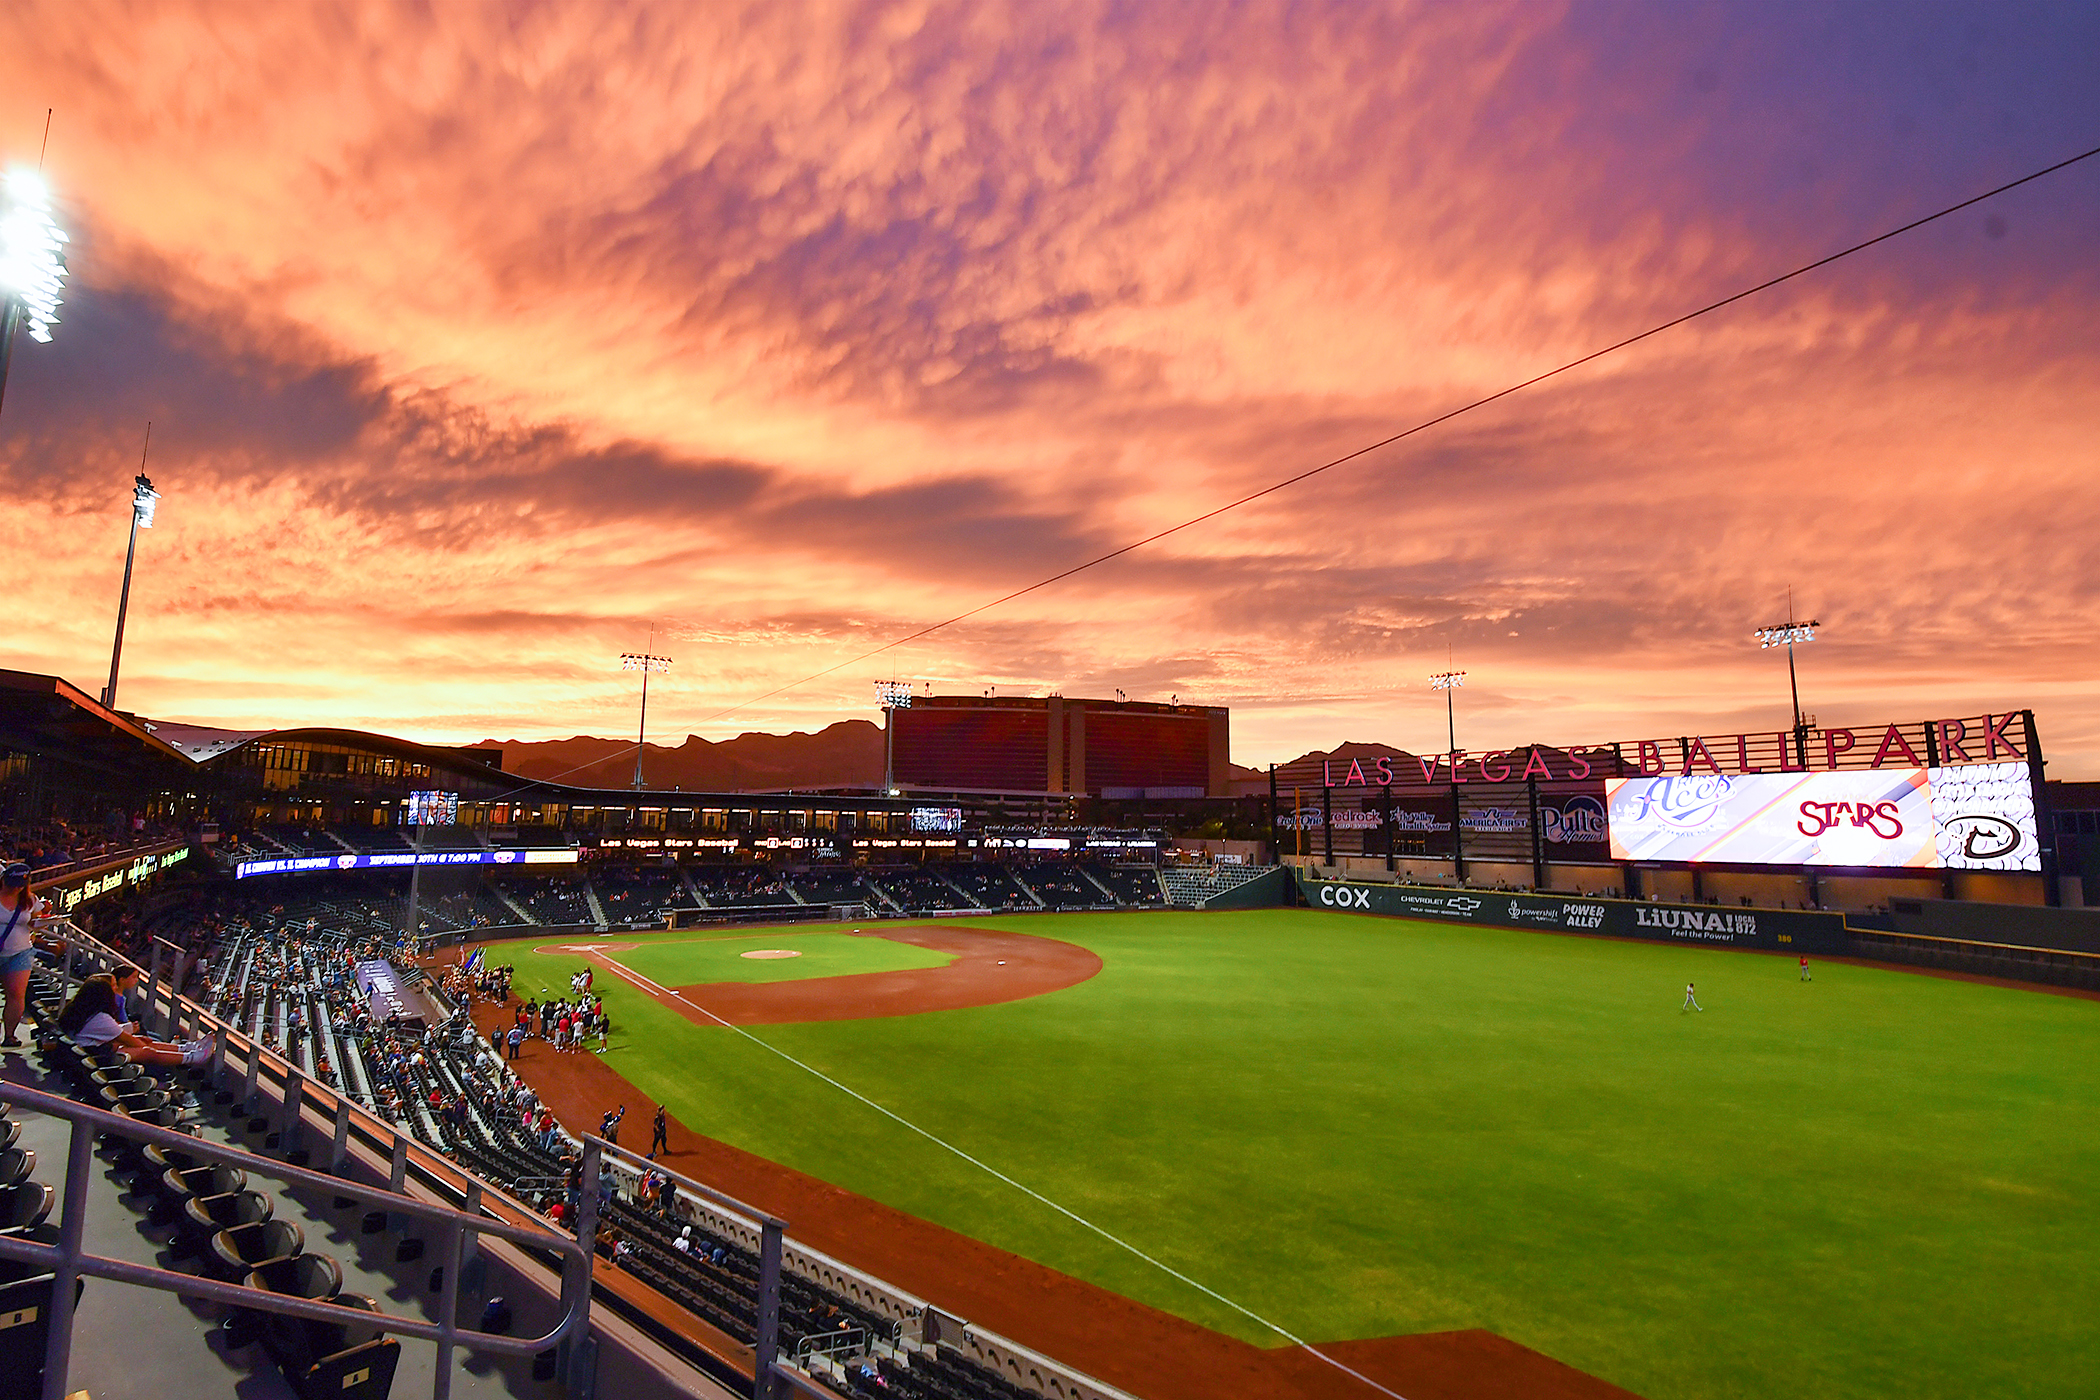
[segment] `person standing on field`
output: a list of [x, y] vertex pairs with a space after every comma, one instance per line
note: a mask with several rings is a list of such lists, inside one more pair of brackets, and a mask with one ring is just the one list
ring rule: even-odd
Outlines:
[[1683, 1006], [1680, 1010], [1703, 1011], [1703, 1007], [1697, 1003], [1694, 983], [1688, 982]]
[[1805, 982], [1812, 981], [1808, 959], [1805, 953], [1800, 956], [1799, 963], [1799, 980]]
[[651, 1144], [647, 1157], [653, 1161], [659, 1151], [667, 1151], [667, 1128], [665, 1108], [660, 1104], [654, 1112]]

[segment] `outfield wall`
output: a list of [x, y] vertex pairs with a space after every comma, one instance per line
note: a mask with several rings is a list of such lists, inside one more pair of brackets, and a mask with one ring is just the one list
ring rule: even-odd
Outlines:
[[1300, 898], [1309, 907], [1449, 922], [1638, 938], [1661, 942], [1835, 955], [1852, 951], [1844, 915], [1817, 911], [1750, 909], [1599, 898], [1578, 898], [1320, 879], [1302, 867], [1295, 870]]

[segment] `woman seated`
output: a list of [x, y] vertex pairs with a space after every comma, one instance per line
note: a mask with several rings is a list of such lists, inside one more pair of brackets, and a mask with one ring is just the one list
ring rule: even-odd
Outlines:
[[106, 973], [87, 977], [58, 1017], [58, 1027], [78, 1044], [91, 1049], [109, 1047], [131, 1062], [161, 1065], [194, 1065], [204, 1063], [213, 1053], [214, 1041], [210, 1035], [179, 1045], [152, 1041], [116, 1020], [118, 1005], [113, 979]]

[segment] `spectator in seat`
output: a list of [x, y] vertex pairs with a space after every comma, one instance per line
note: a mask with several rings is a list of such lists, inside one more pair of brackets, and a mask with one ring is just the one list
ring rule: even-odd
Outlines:
[[113, 980], [105, 973], [86, 978], [58, 1017], [58, 1028], [82, 1045], [91, 1048], [110, 1047], [132, 1062], [165, 1065], [196, 1065], [209, 1058], [215, 1043], [210, 1035], [179, 1045], [156, 1042], [125, 1029], [116, 1018], [118, 1006]]

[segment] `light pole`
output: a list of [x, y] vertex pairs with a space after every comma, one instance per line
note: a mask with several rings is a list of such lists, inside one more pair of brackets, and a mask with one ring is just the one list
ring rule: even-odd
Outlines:
[[1784, 645], [1787, 652], [1793, 716], [1793, 732], [1796, 749], [1796, 762], [1805, 770], [1805, 735], [1813, 720], [1803, 714], [1800, 702], [1794, 652], [1795, 644], [1813, 641], [1820, 623], [1816, 621], [1794, 621], [1790, 604], [1788, 621], [1759, 628], [1754, 633], [1764, 650]]
[[884, 713], [885, 761], [884, 792], [893, 795], [895, 791], [893, 717], [895, 710], [912, 707], [913, 689], [910, 684], [892, 680], [874, 682], [879, 703]]
[[0, 188], [0, 401], [4, 393], [15, 333], [25, 324], [31, 339], [49, 344], [67, 271], [63, 248], [69, 240], [52, 218], [49, 190], [39, 173], [24, 169], [9, 172]]
[[1465, 673], [1461, 671], [1451, 671], [1434, 675], [1429, 678], [1432, 689], [1445, 692], [1447, 700], [1447, 724], [1449, 732], [1449, 752], [1456, 754], [1455, 729], [1455, 708], [1451, 692], [1462, 686]]
[[1442, 690], [1446, 694], [1449, 746], [1452, 853], [1454, 880], [1462, 886], [1466, 877], [1462, 837], [1462, 804], [1456, 772], [1457, 752], [1455, 737], [1455, 706], [1453, 692], [1463, 684], [1465, 672], [1452, 670], [1429, 677], [1432, 690]]
[[[114, 709], [128, 603], [128, 597], [139, 529], [153, 527], [159, 494], [143, 471], [146, 454], [142, 450], [141, 471], [135, 478], [132, 502], [132, 524], [118, 612], [109, 678], [101, 701], [105, 709]], [[147, 429], [147, 445], [150, 450], [150, 422]]]
[[671, 664], [671, 658], [645, 654], [622, 654], [622, 669], [630, 671], [641, 671], [642, 677], [640, 723], [633, 788], [639, 792], [643, 786], [643, 758], [645, 751], [648, 674], [667, 672]]

